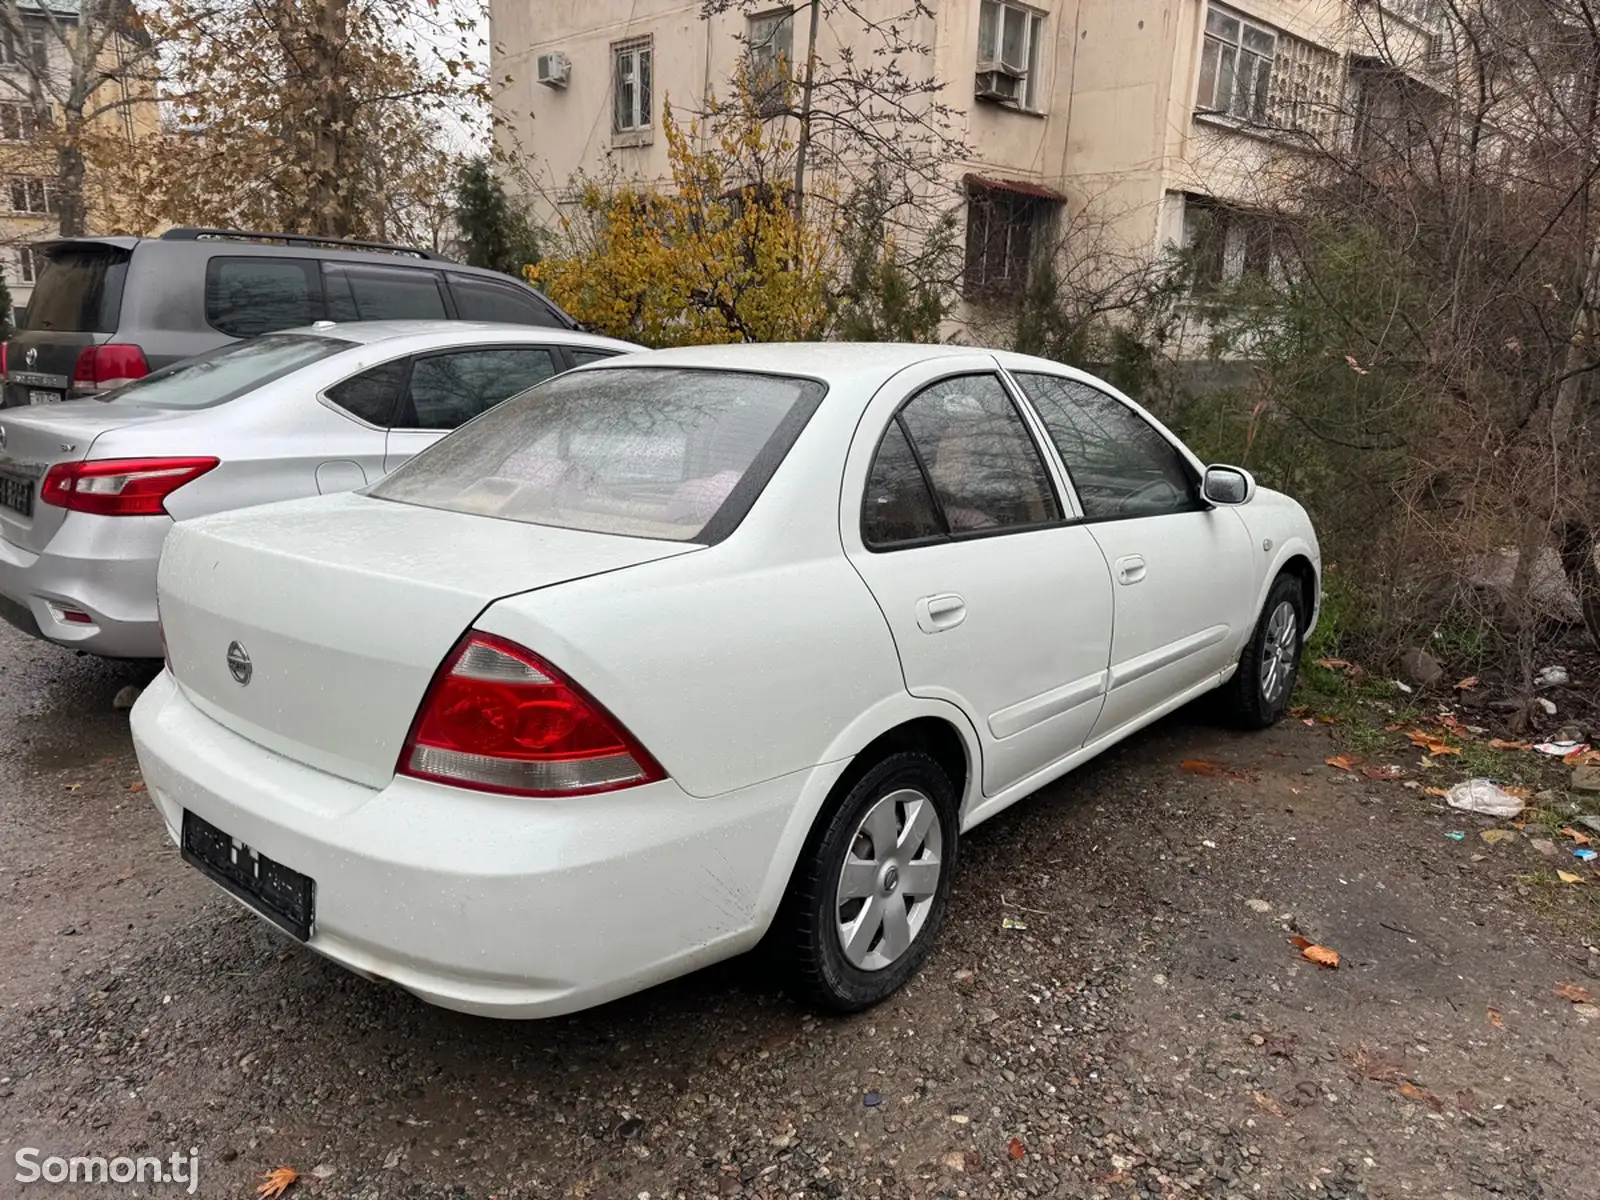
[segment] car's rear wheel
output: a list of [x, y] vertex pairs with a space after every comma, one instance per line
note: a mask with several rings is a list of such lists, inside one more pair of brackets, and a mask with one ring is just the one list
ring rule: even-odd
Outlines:
[[1303, 599], [1299, 582], [1290, 575], [1280, 574], [1271, 588], [1233, 679], [1226, 686], [1223, 697], [1229, 719], [1241, 728], [1259, 730], [1274, 724], [1287, 709], [1298, 677], [1304, 630]]
[[851, 786], [813, 834], [798, 865], [788, 901], [787, 919], [799, 990], [812, 1004], [840, 1011], [856, 1011], [878, 1003], [894, 992], [916, 971], [933, 947], [948, 903], [959, 827], [957, 796], [949, 778], [933, 759], [919, 752], [896, 752], [876, 764]]

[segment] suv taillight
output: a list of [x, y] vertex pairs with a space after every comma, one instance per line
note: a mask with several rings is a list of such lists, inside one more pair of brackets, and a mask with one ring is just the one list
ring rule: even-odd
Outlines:
[[425, 696], [397, 765], [397, 773], [471, 789], [524, 796], [561, 796], [609, 791], [661, 780], [665, 774], [646, 750], [600, 705], [533, 653], [503, 638], [470, 632], [443, 663]]
[[48, 470], [41, 486], [39, 502], [73, 511], [112, 516], [163, 515], [165, 499], [174, 491], [220, 465], [215, 457], [188, 457], [106, 460], [55, 464]]
[[141, 348], [136, 345], [114, 343], [88, 347], [81, 351], [75, 363], [72, 385], [77, 390], [97, 389], [102, 390], [118, 387], [147, 375], [150, 369]]

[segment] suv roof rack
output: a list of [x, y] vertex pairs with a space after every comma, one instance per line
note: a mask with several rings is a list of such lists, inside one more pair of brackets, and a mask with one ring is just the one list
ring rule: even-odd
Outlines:
[[275, 242], [290, 245], [321, 246], [402, 254], [429, 260], [449, 262], [453, 260], [435, 251], [386, 243], [303, 234], [247, 231], [222, 228], [192, 227], [176, 227], [164, 231], [160, 236], [161, 240], [184, 241], [219, 240]]

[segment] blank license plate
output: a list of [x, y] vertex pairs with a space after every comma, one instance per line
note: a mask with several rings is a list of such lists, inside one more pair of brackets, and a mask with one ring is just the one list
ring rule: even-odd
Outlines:
[[62, 403], [64, 397], [62, 392], [50, 390], [28, 389], [28, 401], [30, 405], [36, 405]]
[[313, 922], [314, 880], [267, 857], [185, 809], [182, 827], [182, 857], [217, 883], [302, 942], [310, 939]]

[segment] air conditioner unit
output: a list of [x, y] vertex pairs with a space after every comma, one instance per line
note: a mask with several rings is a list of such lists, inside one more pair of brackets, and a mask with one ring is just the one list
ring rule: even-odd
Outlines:
[[553, 88], [567, 88], [570, 78], [570, 61], [565, 53], [556, 51], [539, 54], [536, 59], [536, 77], [538, 83]]
[[982, 63], [976, 75], [975, 95], [979, 98], [1007, 103], [1019, 103], [1023, 97], [1027, 72], [998, 63]]

